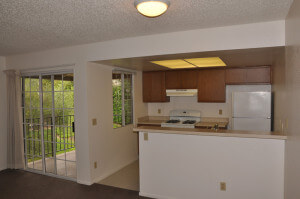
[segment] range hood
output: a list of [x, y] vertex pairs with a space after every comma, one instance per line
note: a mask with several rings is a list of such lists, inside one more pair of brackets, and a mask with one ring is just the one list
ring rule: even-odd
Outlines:
[[198, 92], [197, 89], [167, 89], [166, 91], [166, 95], [169, 96], [196, 96]]

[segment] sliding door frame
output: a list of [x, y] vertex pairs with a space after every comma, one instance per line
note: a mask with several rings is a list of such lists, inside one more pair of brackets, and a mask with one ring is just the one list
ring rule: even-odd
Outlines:
[[[67, 168], [65, 168], [66, 172], [66, 176], [58, 175], [57, 169], [56, 146], [57, 143], [55, 138], [56, 134], [55, 109], [55, 99], [54, 92], [55, 94], [54, 85], [54, 75], [58, 75], [71, 74], [74, 76], [74, 69], [67, 69], [65, 70], [47, 71], [43, 71], [21, 72], [22, 78], [30, 77], [34, 76], [39, 77], [39, 90], [38, 92], [40, 96], [39, 99], [40, 120], [39, 123], [41, 134], [40, 138], [42, 153], [42, 170], [34, 169], [34, 165], [32, 169], [28, 167], [27, 148], [27, 142], [26, 137], [27, 133], [24, 125], [26, 125], [25, 118], [23, 118], [24, 139], [25, 165], [25, 170], [31, 172], [64, 179], [77, 182], [77, 178], [67, 177]], [[52, 114], [52, 122], [51, 126], [53, 126], [52, 135], [53, 139], [52, 141], [52, 145], [54, 164], [54, 173], [47, 172], [46, 169], [45, 145], [44, 134], [44, 118], [43, 109], [44, 111], [43, 102], [43, 95], [44, 93], [43, 88], [43, 83], [42, 83], [44, 75], [51, 76], [51, 80], [52, 106], [51, 110]], [[65, 135], [65, 128], [63, 128], [64, 140], [64, 146], [66, 146]], [[74, 123], [75, 121], [75, 100], [73, 97], [74, 103], [74, 108], [73, 106], [74, 114]], [[74, 85], [73, 96], [75, 96], [75, 78], [73, 79]], [[22, 95], [22, 103], [25, 107], [25, 101]], [[30, 124], [34, 123], [31, 115], [31, 120]], [[74, 139], [74, 145], [76, 151], [76, 144]], [[70, 161], [75, 163], [77, 165], [77, 161]], [[33, 156], [33, 166], [34, 164], [34, 154]], [[66, 165], [66, 156], [65, 158], [65, 167]], [[22, 88], [22, 94], [24, 91], [22, 86]], [[31, 80], [30, 82], [30, 88], [31, 86]], [[64, 101], [64, 95], [62, 99]], [[31, 112], [32, 107], [29, 111]], [[77, 171], [77, 166], [76, 167], [76, 173]], [[63, 110], [65, 109], [63, 105]], [[21, 81], [24, 83], [24, 80]], [[24, 112], [22, 115], [24, 116]], [[30, 104], [31, 107], [31, 101]]]

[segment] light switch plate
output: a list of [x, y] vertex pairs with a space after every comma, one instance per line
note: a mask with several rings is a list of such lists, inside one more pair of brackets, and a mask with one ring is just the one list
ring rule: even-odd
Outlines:
[[223, 110], [221, 109], [219, 109], [219, 115], [222, 115], [223, 114]]
[[95, 118], [93, 119], [92, 120], [92, 124], [93, 126], [97, 125], [97, 119]]
[[222, 109], [219, 109], [219, 115], [222, 115], [222, 111], [223, 113]]

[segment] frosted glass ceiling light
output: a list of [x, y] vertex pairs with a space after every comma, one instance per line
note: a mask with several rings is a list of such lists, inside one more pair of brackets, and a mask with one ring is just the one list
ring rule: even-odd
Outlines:
[[184, 60], [198, 67], [211, 67], [226, 66], [226, 65], [221, 58], [217, 57], [208, 57], [204, 58], [200, 58], [184, 59]]
[[162, 15], [168, 8], [170, 4], [171, 3], [167, 0], [135, 0], [134, 5], [139, 12], [143, 15], [149, 17], [156, 17]]
[[201, 58], [183, 59], [170, 60], [152, 61], [149, 62], [166, 67], [172, 69], [192, 68], [201, 67], [223, 67], [227, 66], [220, 57], [207, 57], [205, 58]]
[[197, 67], [185, 61], [180, 59], [175, 59], [177, 60], [171, 60], [155, 61], [151, 61], [152, 63], [160, 65], [166, 67], [173, 69], [188, 68], [193, 68]]

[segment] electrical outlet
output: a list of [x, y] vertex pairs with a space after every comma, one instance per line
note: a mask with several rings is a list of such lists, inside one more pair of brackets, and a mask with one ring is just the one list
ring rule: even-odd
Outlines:
[[226, 182], [220, 182], [220, 190], [222, 191], [226, 191]]
[[161, 109], [158, 109], [158, 114], [161, 114]]
[[94, 163], [94, 167], [96, 170], [97, 166], [97, 161], [95, 161]]
[[92, 124], [93, 126], [97, 125], [97, 119], [95, 118], [93, 119], [92, 120]]
[[222, 115], [222, 111], [223, 113], [222, 109], [219, 109], [219, 115]]
[[144, 133], [144, 140], [147, 141], [148, 141], [148, 133]]

